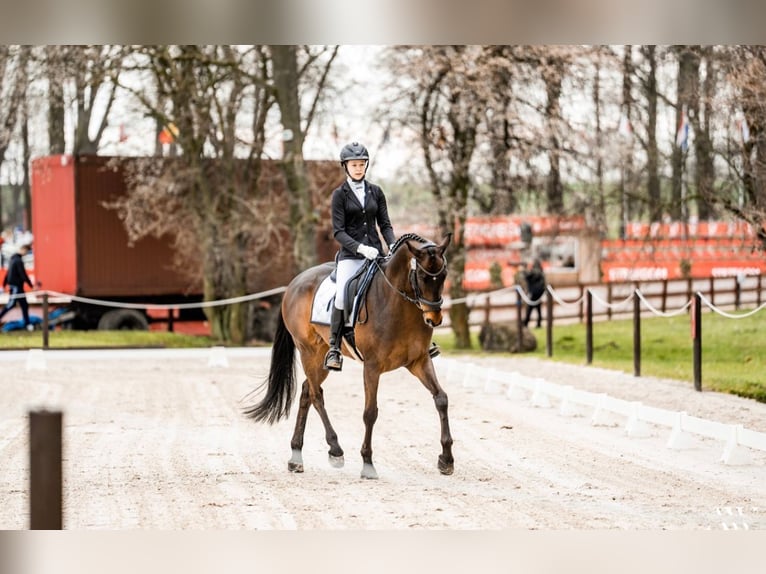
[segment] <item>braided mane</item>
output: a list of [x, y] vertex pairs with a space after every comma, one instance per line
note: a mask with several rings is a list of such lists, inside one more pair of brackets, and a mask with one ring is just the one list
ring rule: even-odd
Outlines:
[[400, 245], [408, 241], [412, 240], [416, 240], [424, 244], [433, 244], [433, 242], [429, 240], [423, 238], [415, 233], [406, 233], [398, 238], [393, 245], [391, 249], [391, 253], [396, 252]]

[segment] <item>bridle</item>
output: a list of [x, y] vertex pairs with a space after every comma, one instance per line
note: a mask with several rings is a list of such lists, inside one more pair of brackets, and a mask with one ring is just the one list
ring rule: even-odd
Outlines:
[[419, 263], [415, 257], [412, 257], [410, 261], [410, 270], [408, 276], [409, 282], [415, 296], [412, 297], [404, 291], [393, 285], [386, 275], [376, 259], [375, 263], [381, 273], [387, 284], [403, 298], [410, 303], [414, 304], [422, 313], [431, 312], [439, 312], [443, 303], [443, 297], [435, 301], [427, 299], [423, 296], [417, 278], [417, 269], [419, 269], [427, 276], [434, 280], [446, 273], [447, 265], [447, 258], [442, 255], [443, 261], [441, 268], [435, 272], [431, 272], [426, 269]]

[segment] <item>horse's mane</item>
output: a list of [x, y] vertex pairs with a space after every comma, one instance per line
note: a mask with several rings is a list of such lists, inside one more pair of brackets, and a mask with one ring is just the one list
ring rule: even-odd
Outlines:
[[398, 238], [393, 245], [391, 249], [391, 253], [395, 253], [402, 243], [412, 240], [416, 240], [424, 244], [432, 244], [433, 242], [424, 238], [420, 236], [415, 233], [406, 233]]

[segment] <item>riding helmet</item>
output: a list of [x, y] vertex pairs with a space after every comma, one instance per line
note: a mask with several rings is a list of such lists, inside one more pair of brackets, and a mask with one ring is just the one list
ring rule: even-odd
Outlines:
[[347, 161], [354, 160], [362, 160], [369, 161], [369, 155], [366, 147], [357, 142], [353, 142], [344, 146], [340, 153], [340, 162], [343, 166]]

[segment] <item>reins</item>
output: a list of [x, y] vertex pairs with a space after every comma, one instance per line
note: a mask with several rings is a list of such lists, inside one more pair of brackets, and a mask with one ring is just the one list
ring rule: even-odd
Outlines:
[[[441, 275], [447, 267], [447, 262], [446, 257], [443, 257], [443, 263], [440, 269], [435, 272], [431, 272], [424, 268], [415, 258], [411, 259], [411, 267], [408, 276], [409, 282], [415, 295], [414, 299], [404, 291], [393, 285], [387, 276], [384, 269], [380, 265], [376, 259], [375, 264], [388, 285], [404, 299], [424, 312], [423, 305], [433, 309], [440, 310], [444, 298], [434, 301], [424, 298], [417, 281], [416, 269], [419, 268], [425, 274], [433, 279]], [[408, 239], [411, 237], [403, 236], [394, 246], [390, 253], [394, 253], [403, 239]], [[413, 239], [417, 239], [424, 243], [429, 243], [415, 234], [409, 234], [414, 236]]]

